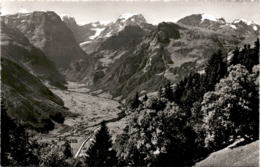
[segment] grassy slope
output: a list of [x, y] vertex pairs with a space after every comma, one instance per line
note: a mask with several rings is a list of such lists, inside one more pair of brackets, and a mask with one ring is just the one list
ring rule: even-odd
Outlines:
[[259, 167], [259, 140], [243, 146], [236, 147], [232, 149], [230, 148], [226, 148], [213, 153], [208, 157], [200, 162], [196, 163], [195, 167], [232, 167], [236, 166], [243, 167]]
[[6, 100], [8, 108], [8, 114], [25, 124], [34, 128], [41, 131], [46, 131], [52, 129], [54, 125], [51, 120], [59, 122], [63, 122], [63, 114], [68, 111], [63, 107], [63, 101], [49, 90], [48, 88], [44, 86], [40, 80], [21, 67], [17, 64], [8, 59], [1, 57], [1, 68], [2, 66], [1, 75], [1, 89], [2, 97]]

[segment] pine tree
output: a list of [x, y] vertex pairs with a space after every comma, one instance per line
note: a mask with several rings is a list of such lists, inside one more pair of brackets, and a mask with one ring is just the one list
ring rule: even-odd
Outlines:
[[238, 59], [239, 53], [239, 49], [237, 46], [233, 52], [233, 56], [231, 60], [231, 64], [238, 64], [239, 60]]
[[133, 99], [131, 100], [130, 105], [131, 108], [134, 109], [138, 108], [141, 103], [141, 101], [139, 99], [139, 94], [137, 91]]
[[254, 47], [256, 52], [257, 52], [258, 54], [260, 45], [259, 38], [257, 38], [257, 40], [255, 42], [255, 47]]
[[143, 98], [143, 100], [145, 103], [148, 99], [148, 97], [146, 93]]
[[73, 157], [72, 150], [72, 149], [68, 140], [67, 139], [63, 145], [62, 144], [62, 149], [65, 159]]
[[160, 86], [158, 92], [158, 97], [159, 99], [164, 97], [164, 91], [162, 86]]
[[108, 167], [112, 166], [116, 166], [117, 164], [116, 152], [112, 149], [112, 144], [111, 137], [109, 133], [109, 131], [104, 121], [101, 124], [100, 130], [97, 133], [95, 137], [95, 143], [91, 146], [87, 152], [88, 157], [86, 158], [86, 162], [89, 166], [94, 167], [99, 167], [104, 166]]
[[169, 100], [171, 100], [169, 101], [173, 100], [173, 91], [171, 86], [171, 82], [167, 82], [164, 89], [164, 97]]
[[220, 81], [219, 80], [225, 76], [227, 72], [227, 66], [223, 59], [222, 54], [223, 53], [219, 50], [218, 52], [212, 55], [208, 62], [206, 69], [205, 68], [206, 75], [205, 79], [204, 84], [207, 88], [205, 89], [209, 90], [213, 90], [216, 83]]
[[236, 49], [233, 53], [233, 58], [232, 58], [230, 63], [233, 65], [240, 64], [245, 66], [249, 72], [252, 72], [252, 69], [254, 65], [258, 64], [259, 60], [259, 40], [258, 38], [255, 42], [255, 44], [254, 48], [250, 49], [250, 45], [244, 45], [244, 47], [242, 51], [240, 53], [238, 49]]

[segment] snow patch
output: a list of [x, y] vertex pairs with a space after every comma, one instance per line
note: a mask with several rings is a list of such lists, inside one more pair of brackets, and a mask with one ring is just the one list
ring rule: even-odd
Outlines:
[[80, 46], [91, 43], [91, 41], [87, 41], [83, 42], [79, 44]]
[[231, 24], [230, 27], [234, 29], [238, 29], [237, 28], [235, 25]]
[[92, 25], [93, 27], [97, 27], [99, 25], [96, 23], [92, 23]]
[[217, 21], [217, 18], [213, 16], [206, 14], [202, 14], [201, 17], [202, 17], [201, 21], [203, 22], [205, 20]]
[[105, 28], [93, 28], [90, 30], [92, 30], [96, 31], [94, 35], [89, 37], [89, 39], [93, 39], [92, 40], [94, 39], [101, 34], [101, 32], [105, 30]]
[[253, 28], [256, 32], [258, 29], [259, 28], [255, 25], [254, 24]]
[[107, 33], [104, 37], [108, 37], [112, 36], [112, 31], [111, 31]]
[[119, 17], [119, 19], [124, 20], [126, 20], [136, 15], [140, 15], [137, 13], [123, 13], [125, 14], [121, 14]]

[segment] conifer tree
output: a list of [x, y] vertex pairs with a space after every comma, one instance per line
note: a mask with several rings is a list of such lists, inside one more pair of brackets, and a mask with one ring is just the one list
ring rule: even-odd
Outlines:
[[73, 157], [72, 150], [72, 149], [68, 140], [67, 139], [63, 145], [62, 144], [62, 149], [65, 159]]
[[133, 99], [131, 100], [130, 105], [131, 108], [134, 109], [138, 108], [141, 103], [141, 101], [139, 99], [139, 94], [137, 91]]
[[116, 166], [117, 164], [116, 152], [112, 149], [112, 144], [111, 137], [109, 133], [109, 131], [104, 121], [101, 124], [100, 130], [97, 133], [95, 137], [95, 143], [91, 146], [87, 152], [88, 157], [86, 158], [86, 162], [89, 166], [94, 167], [99, 167], [104, 166], [108, 167], [112, 166]]
[[240, 64], [246, 67], [249, 72], [253, 72], [252, 71], [253, 66], [259, 63], [259, 40], [258, 38], [255, 42], [255, 44], [254, 48], [250, 49], [250, 45], [244, 45], [244, 47], [242, 51], [240, 53], [238, 49], [236, 49], [233, 53], [233, 58], [231, 60], [231, 64], [233, 65]]
[[144, 102], [148, 100], [148, 97], [146, 93], [143, 98], [143, 100]]
[[171, 85], [170, 81], [169, 83], [168, 81], [165, 86], [164, 94], [165, 98], [171, 101], [172, 99], [173, 101], [173, 91]]
[[205, 89], [209, 90], [213, 90], [216, 83], [220, 81], [219, 80], [225, 76], [227, 72], [227, 66], [223, 59], [222, 54], [223, 53], [219, 50], [218, 52], [212, 55], [208, 62], [208, 64], [205, 70], [206, 74], [204, 85], [205, 85], [208, 87]]
[[254, 47], [256, 52], [257, 52], [258, 54], [260, 45], [259, 38], [257, 38], [257, 40], [255, 42], [255, 47]]
[[160, 98], [164, 97], [164, 91], [162, 87], [163, 86], [160, 86], [158, 92], [158, 98]]

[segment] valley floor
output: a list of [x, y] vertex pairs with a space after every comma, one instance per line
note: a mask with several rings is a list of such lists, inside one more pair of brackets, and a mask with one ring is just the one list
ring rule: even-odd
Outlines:
[[99, 125], [100, 122], [104, 120], [109, 121], [108, 125], [113, 140], [117, 134], [120, 133], [125, 125], [125, 119], [117, 119], [120, 112], [121, 112], [117, 107], [121, 104], [116, 101], [106, 97], [102, 96], [91, 95], [85, 85], [77, 83], [72, 82], [68, 82], [68, 90], [62, 90], [47, 86], [64, 101], [64, 106], [68, 108], [71, 113], [75, 114], [75, 116], [67, 117], [65, 119], [64, 124], [56, 124], [56, 128], [48, 134], [41, 135], [40, 140], [44, 141], [48, 140], [49, 141], [53, 140], [58, 141], [62, 141], [66, 139], [70, 141], [74, 154], [87, 137], [88, 138]]

